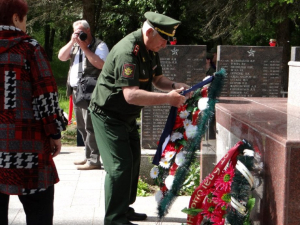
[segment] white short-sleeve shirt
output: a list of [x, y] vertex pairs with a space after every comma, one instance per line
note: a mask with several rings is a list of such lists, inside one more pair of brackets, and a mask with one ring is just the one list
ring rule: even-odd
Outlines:
[[[71, 68], [70, 75], [70, 86], [73, 87], [77, 86], [77, 85], [79, 78], [78, 74], [79, 68], [79, 52], [81, 51], [77, 51], [77, 52], [74, 59], [73, 64]], [[101, 42], [97, 47], [95, 53], [97, 55], [104, 61], [105, 61], [107, 56], [109, 52], [109, 50], [107, 46], [104, 42]], [[82, 52], [82, 59], [85, 59], [85, 55], [83, 51]]]

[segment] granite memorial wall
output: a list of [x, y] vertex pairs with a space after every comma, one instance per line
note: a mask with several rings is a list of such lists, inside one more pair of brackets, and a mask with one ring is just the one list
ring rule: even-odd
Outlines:
[[225, 83], [222, 91], [221, 96], [234, 97], [279, 97], [281, 89], [282, 65], [282, 56], [283, 48], [281, 47], [248, 46], [231, 46], [222, 45], [218, 46], [217, 61], [217, 70], [224, 67], [228, 74], [225, 80]]
[[[163, 69], [163, 75], [174, 81], [178, 82], [182, 82], [187, 84], [191, 86], [203, 80], [205, 76], [206, 52], [206, 46], [196, 45], [169, 45], [164, 49], [159, 52], [161, 64]], [[169, 113], [170, 107], [169, 105], [161, 105], [159, 106], [148, 106], [143, 108], [141, 119], [141, 144], [142, 148], [147, 149], [157, 149], [157, 143], [164, 128]], [[159, 92], [161, 91], [155, 88], [154, 89], [155, 92]]]

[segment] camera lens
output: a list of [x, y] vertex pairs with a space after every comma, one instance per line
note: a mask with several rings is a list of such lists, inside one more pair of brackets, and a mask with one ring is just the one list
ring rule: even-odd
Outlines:
[[79, 38], [81, 41], [85, 41], [87, 38], [87, 34], [82, 31], [80, 31], [79, 34]]

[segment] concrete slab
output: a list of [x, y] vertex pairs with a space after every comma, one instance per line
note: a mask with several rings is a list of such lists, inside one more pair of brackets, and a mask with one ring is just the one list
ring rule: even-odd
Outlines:
[[[83, 151], [83, 147], [63, 147], [60, 155], [59, 155], [54, 159], [60, 178], [60, 182], [55, 185], [54, 220], [54, 225], [103, 225], [104, 211], [104, 186], [105, 170], [96, 170], [82, 171], [76, 170], [76, 166], [73, 165], [73, 161], [82, 159], [84, 153]], [[138, 197], [136, 201], [132, 206], [138, 212], [146, 213], [148, 217], [146, 221], [138, 222], [134, 222], [135, 224], [150, 225], [156, 225], [159, 221], [157, 217], [157, 204], [153, 195], [150, 197]], [[180, 211], [188, 205], [190, 197], [186, 196], [178, 197], [177, 198], [170, 209], [168, 214], [162, 221], [164, 225], [171, 225], [181, 224], [186, 222], [186, 215]], [[11, 196], [10, 200], [9, 217], [9, 225], [22, 225], [26, 224], [25, 214], [17, 196]], [[153, 152], [146, 152], [150, 155]]]

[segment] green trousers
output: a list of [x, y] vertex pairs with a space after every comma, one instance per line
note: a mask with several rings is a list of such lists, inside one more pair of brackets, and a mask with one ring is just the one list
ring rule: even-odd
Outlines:
[[141, 156], [140, 137], [137, 129], [136, 120], [129, 124], [107, 116], [91, 113], [91, 116], [97, 143], [106, 173], [105, 182], [105, 212], [104, 225], [117, 225], [129, 222], [125, 215], [129, 209], [129, 205], [135, 202], [137, 193], [137, 187], [139, 175]]

